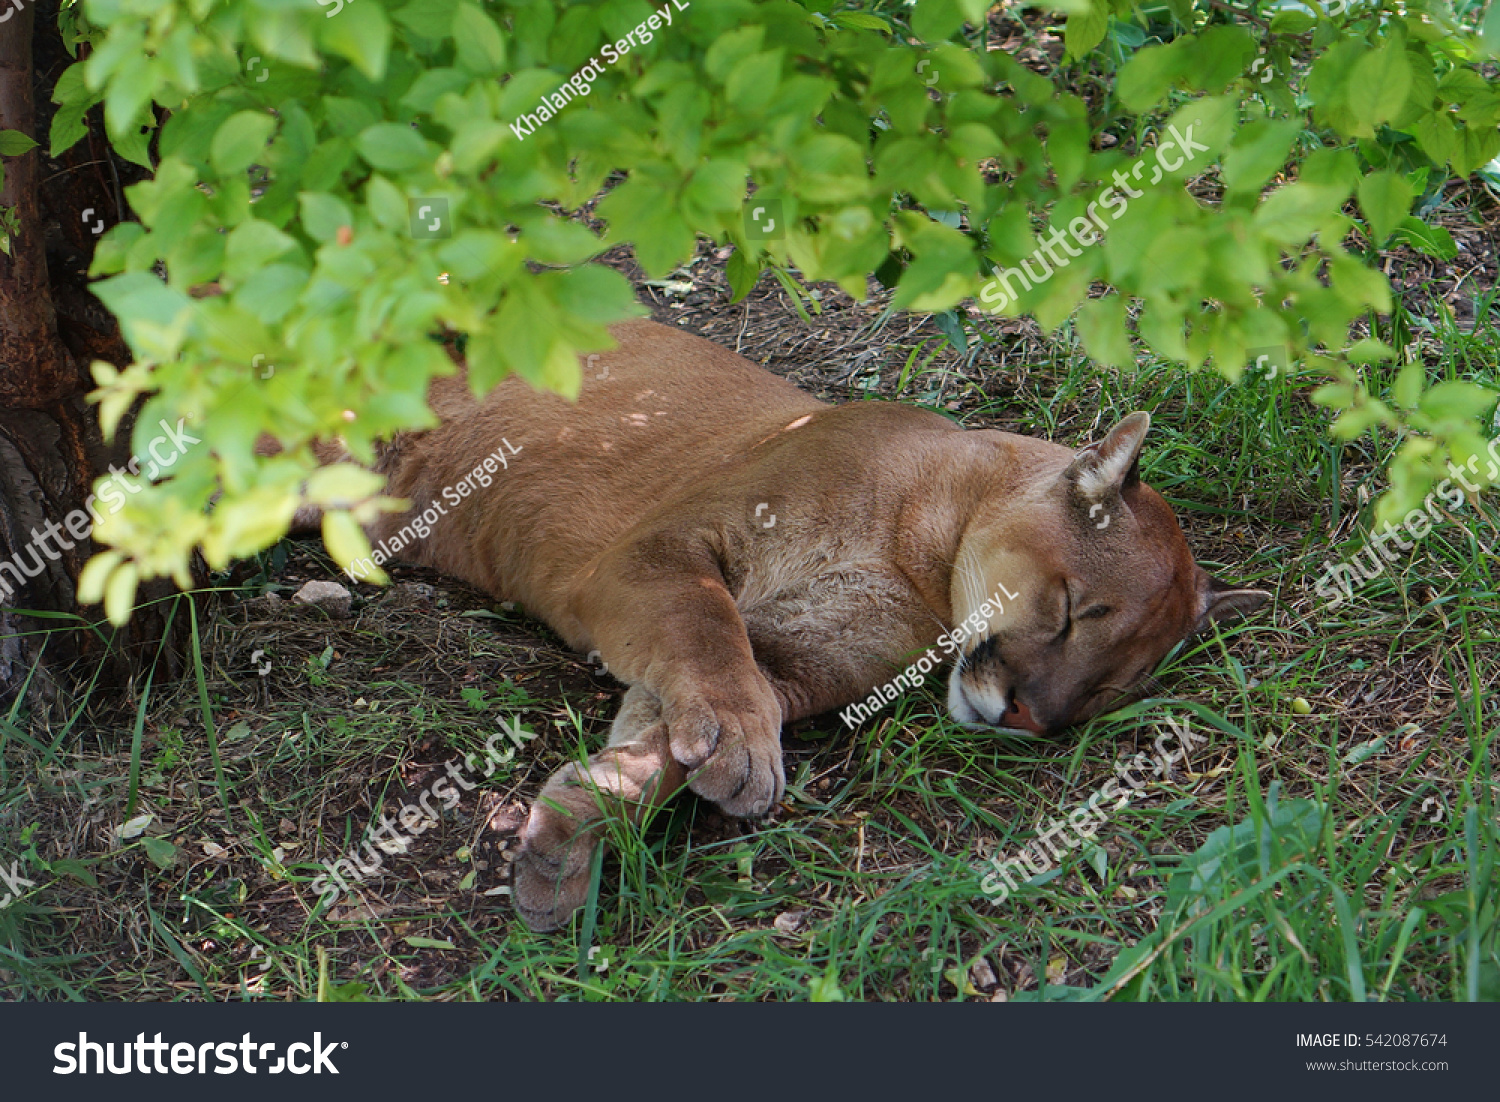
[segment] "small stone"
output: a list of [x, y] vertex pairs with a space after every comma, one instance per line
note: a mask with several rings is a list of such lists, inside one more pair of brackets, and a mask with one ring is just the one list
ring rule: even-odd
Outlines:
[[349, 617], [352, 604], [352, 596], [349, 590], [337, 583], [319, 580], [314, 580], [307, 583], [292, 596], [293, 603], [317, 608], [333, 619], [344, 619]]
[[791, 910], [777, 915], [773, 922], [774, 929], [783, 934], [794, 934], [802, 930], [806, 925], [808, 911], [804, 910]]
[[992, 967], [986, 959], [980, 958], [971, 965], [969, 971], [970, 979], [974, 987], [983, 992], [991, 991], [998, 985], [998, 979]]

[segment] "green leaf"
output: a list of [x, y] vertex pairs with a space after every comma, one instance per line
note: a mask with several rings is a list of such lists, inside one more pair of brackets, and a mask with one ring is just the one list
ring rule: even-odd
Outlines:
[[1419, 358], [1412, 362], [1402, 367], [1398, 373], [1392, 389], [1392, 398], [1396, 404], [1406, 409], [1415, 409], [1421, 397], [1426, 379], [1426, 367]]
[[470, 74], [456, 68], [428, 69], [420, 75], [400, 100], [401, 105], [419, 113], [430, 113], [441, 96], [449, 92], [461, 92], [471, 85], [473, 78]]
[[1457, 245], [1449, 231], [1444, 227], [1425, 223], [1415, 216], [1407, 216], [1398, 225], [1393, 236], [1393, 241], [1405, 241], [1423, 253], [1446, 261], [1455, 259], [1458, 253]]
[[809, 1001], [816, 1003], [833, 1003], [846, 1001], [846, 996], [838, 984], [836, 975], [830, 966], [829, 972], [820, 977], [815, 977], [809, 981]]
[[1437, 420], [1467, 421], [1480, 417], [1496, 403], [1497, 393], [1480, 385], [1463, 380], [1449, 380], [1434, 385], [1423, 394], [1419, 404], [1420, 411]]
[[395, 173], [408, 171], [430, 161], [428, 144], [416, 130], [408, 125], [387, 122], [376, 124], [362, 131], [356, 139], [356, 148], [362, 158], [378, 170]]
[[99, 887], [97, 878], [87, 864], [81, 860], [69, 858], [58, 858], [47, 863], [48, 870], [55, 875], [68, 876], [79, 881], [89, 887], [94, 888]]
[[457, 946], [449, 939], [437, 939], [420, 936], [408, 936], [403, 939], [406, 944], [414, 948], [423, 948], [445, 950], [456, 950]]
[[147, 232], [139, 222], [122, 222], [110, 228], [95, 246], [93, 257], [89, 270], [89, 275], [96, 276], [117, 274], [125, 269], [130, 252]]
[[489, 273], [503, 273], [506, 267], [505, 254], [520, 251], [506, 234], [491, 230], [465, 229], [439, 248], [438, 256], [448, 271], [459, 280], [468, 281], [478, 280]]
[[351, 463], [336, 463], [329, 466], [320, 467], [307, 478], [303, 492], [307, 501], [320, 506], [339, 509], [350, 508], [367, 499], [378, 495], [385, 485], [384, 477]]
[[1485, 52], [1491, 59], [1500, 59], [1500, 3], [1495, 0], [1490, 0], [1487, 12], [1480, 29], [1480, 39]]
[[117, 141], [129, 134], [138, 133], [140, 125], [151, 123], [149, 108], [161, 71], [147, 55], [141, 53], [129, 55], [112, 75], [104, 94], [106, 128], [111, 137]]
[[1298, 181], [1282, 187], [1271, 193], [1257, 209], [1253, 217], [1253, 222], [1269, 240], [1285, 246], [1297, 246], [1307, 241], [1322, 225], [1329, 215], [1337, 211], [1342, 197], [1337, 189]]
[[1385, 45], [1367, 54], [1354, 64], [1349, 77], [1347, 93], [1349, 104], [1356, 117], [1373, 127], [1394, 117], [1405, 105], [1412, 81], [1411, 67], [1403, 47], [1398, 42], [1388, 41]]
[[628, 280], [617, 271], [599, 264], [589, 264], [563, 272], [553, 273], [548, 285], [558, 306], [577, 318], [606, 325], [639, 315], [643, 312]]
[[349, 207], [334, 195], [306, 192], [299, 196], [302, 224], [308, 233], [318, 241], [325, 242], [336, 240], [340, 227], [348, 226], [352, 228], [354, 219]]
[[192, 300], [181, 292], [168, 286], [154, 274], [143, 272], [132, 272], [90, 284], [90, 289], [120, 321], [123, 332], [134, 349], [145, 345], [152, 326], [159, 331], [186, 325], [186, 319], [192, 310]]
[[963, 21], [963, 15], [954, 0], [918, 0], [911, 15], [911, 28], [913, 33], [925, 42], [934, 43], [945, 40], [958, 31]]
[[505, 66], [506, 50], [501, 32], [492, 19], [474, 4], [463, 3], [454, 12], [453, 31], [457, 61], [463, 68], [478, 75], [489, 75], [502, 72]]
[[1256, 40], [1244, 26], [1224, 24], [1211, 27], [1202, 33], [1186, 52], [1191, 59], [1192, 85], [1209, 92], [1219, 92], [1248, 73], [1257, 48]]
[[642, 177], [633, 177], [614, 190], [600, 202], [597, 213], [609, 223], [609, 244], [630, 241], [635, 246], [638, 259], [649, 278], [662, 278], [693, 251], [695, 237], [673, 203], [663, 201], [662, 191]]
[[1068, 15], [1065, 27], [1065, 38], [1066, 54], [1069, 59], [1076, 59], [1093, 50], [1103, 39], [1108, 28], [1109, 18], [1108, 6], [1100, 0], [1090, 0], [1087, 10]]
[[123, 134], [112, 135], [115, 153], [127, 160], [150, 170], [152, 165], [148, 150], [149, 139], [153, 129], [143, 118], [139, 125], [128, 127]]
[[733, 67], [725, 82], [725, 97], [735, 111], [756, 114], [768, 108], [774, 100], [781, 83], [783, 65], [781, 51], [761, 51], [744, 58]]
[[[347, 574], [356, 564], [361, 567], [360, 574], [363, 579], [378, 584], [385, 584], [390, 579], [370, 558], [372, 552], [367, 538], [362, 528], [349, 512], [341, 510], [328, 510], [323, 515], [322, 534], [325, 547], [335, 563]], [[370, 565], [374, 569], [362, 569]]]
[[250, 217], [228, 234], [225, 275], [232, 279], [242, 278], [262, 268], [271, 260], [296, 247], [296, 240], [268, 223]]
[[1302, 124], [1298, 119], [1264, 119], [1246, 124], [1236, 136], [1234, 142], [1223, 156], [1223, 171], [1225, 182], [1230, 188], [1258, 192], [1285, 164], [1292, 144], [1300, 132]]
[[232, 115], [215, 132], [210, 151], [210, 161], [215, 171], [221, 176], [228, 176], [243, 172], [264, 155], [267, 144], [277, 125], [276, 118], [262, 111], [245, 110]]
[[726, 267], [726, 274], [732, 293], [731, 302], [739, 302], [752, 290], [758, 281], [761, 271], [760, 265], [753, 259], [749, 258], [743, 248], [737, 248], [729, 258]]
[[1172, 920], [1230, 896], [1260, 878], [1264, 860], [1285, 859], [1288, 854], [1316, 852], [1327, 812], [1324, 806], [1308, 799], [1281, 799], [1235, 824], [1214, 829], [1199, 849], [1183, 859], [1168, 882], [1164, 912], [1173, 916]]
[[1493, 124], [1488, 127], [1469, 125], [1458, 132], [1455, 151], [1451, 161], [1455, 174], [1461, 177], [1469, 175], [1500, 153], [1500, 133]]
[[1423, 151], [1437, 165], [1447, 165], [1457, 151], [1458, 137], [1454, 122], [1446, 110], [1427, 112], [1406, 128], [1415, 136]]
[[392, 19], [425, 38], [441, 39], [451, 33], [453, 16], [458, 0], [412, 0], [392, 13]]
[[747, 171], [746, 166], [741, 162], [720, 159], [705, 162], [696, 169], [684, 193], [684, 201], [695, 205], [704, 211], [719, 212], [739, 210], [745, 200]]
[[1100, 364], [1121, 368], [1134, 365], [1134, 356], [1125, 325], [1125, 299], [1119, 295], [1110, 295], [1104, 298], [1090, 300], [1080, 308], [1076, 324], [1079, 334], [1089, 355]]
[[1382, 735], [1374, 739], [1364, 741], [1357, 744], [1344, 754], [1341, 760], [1342, 764], [1352, 766], [1361, 764], [1385, 750], [1387, 743], [1387, 736]]
[[283, 319], [291, 310], [307, 285], [308, 273], [305, 269], [289, 264], [273, 264], [252, 273], [241, 285], [236, 296], [236, 302], [251, 312], [254, 317], [267, 325]]
[[384, 10], [377, 4], [346, 2], [344, 9], [334, 18], [323, 20], [322, 43], [327, 50], [348, 60], [371, 81], [379, 81], [384, 77], [391, 37], [391, 28]]
[[1056, 173], [1059, 189], [1066, 194], [1080, 179], [1090, 151], [1090, 132], [1086, 119], [1071, 119], [1053, 124], [1046, 145], [1047, 152]]
[[1279, 34], [1303, 34], [1315, 27], [1317, 20], [1310, 12], [1299, 8], [1283, 7], [1272, 16], [1270, 26], [1271, 32]]
[[[1333, 257], [1329, 263], [1330, 285], [1352, 315], [1372, 309], [1380, 313], [1388, 313], [1391, 308], [1391, 294], [1388, 281], [1380, 270], [1366, 265], [1346, 254]], [[1347, 355], [1354, 360], [1358, 350], [1370, 348], [1369, 343], [1362, 341], [1355, 345]]]
[[1373, 245], [1383, 245], [1408, 213], [1414, 196], [1414, 189], [1405, 176], [1392, 171], [1383, 171], [1369, 174], [1362, 179], [1358, 187], [1359, 205], [1370, 225]]
[[90, 104], [77, 105], [65, 105], [58, 108], [53, 117], [49, 134], [49, 155], [55, 159], [89, 133], [85, 117]]
[[892, 33], [890, 25], [887, 21], [877, 16], [862, 12], [839, 12], [832, 15], [832, 20], [836, 25], [847, 28], [875, 30], [888, 35]]
[[1143, 113], [1156, 105], [1166, 94], [1176, 79], [1182, 75], [1187, 55], [1179, 46], [1173, 45], [1149, 45], [1136, 52], [1119, 72], [1116, 91], [1122, 104], [1131, 111]]
[[163, 870], [169, 870], [175, 865], [177, 858], [177, 848], [167, 840], [155, 837], [144, 837], [142, 841], [142, 846], [150, 860]]
[[16, 157], [22, 155], [31, 149], [37, 147], [38, 143], [22, 132], [15, 130], [0, 130], [0, 156], [9, 157]]

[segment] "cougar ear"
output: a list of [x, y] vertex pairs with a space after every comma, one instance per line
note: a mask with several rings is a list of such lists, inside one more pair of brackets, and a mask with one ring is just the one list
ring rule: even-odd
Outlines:
[[1102, 440], [1081, 448], [1065, 471], [1064, 478], [1075, 486], [1084, 499], [1098, 500], [1129, 488], [1138, 482], [1138, 457], [1150, 424], [1150, 414], [1138, 410], [1121, 419]]
[[1247, 616], [1271, 599], [1271, 594], [1265, 590], [1234, 587], [1198, 569], [1198, 617], [1194, 632], [1201, 632], [1215, 622], [1237, 616]]

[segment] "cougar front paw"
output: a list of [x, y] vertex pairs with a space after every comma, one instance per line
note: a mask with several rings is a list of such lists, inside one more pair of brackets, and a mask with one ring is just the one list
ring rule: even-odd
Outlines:
[[781, 798], [785, 786], [780, 743], [781, 708], [769, 684], [763, 681], [738, 694], [696, 695], [664, 705], [663, 714], [670, 735], [673, 757], [690, 770], [687, 783], [695, 793], [717, 804], [725, 813], [742, 818], [765, 814]]

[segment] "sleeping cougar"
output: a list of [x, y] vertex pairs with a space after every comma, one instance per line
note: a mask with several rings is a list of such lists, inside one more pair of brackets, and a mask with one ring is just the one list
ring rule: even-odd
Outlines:
[[[1150, 419], [1144, 412], [1126, 416], [1103, 439], [1080, 450], [992, 430], [965, 430], [937, 413], [879, 400], [830, 406], [714, 343], [655, 323], [632, 320], [613, 329], [619, 348], [590, 360], [576, 405], [511, 378], [477, 401], [461, 376], [435, 381], [430, 397], [441, 426], [397, 438], [376, 465], [412, 511], [383, 517], [367, 530], [373, 542], [389, 540], [423, 510], [436, 519], [427, 538], [407, 540], [396, 557], [447, 572], [529, 609], [581, 652], [598, 652], [610, 673], [629, 686], [603, 751], [552, 776], [531, 810], [514, 870], [514, 899], [525, 921], [539, 931], [557, 927], [582, 903], [604, 813], [636, 815], [687, 787], [734, 816], [762, 816], [781, 799], [784, 783], [779, 738], [783, 723], [862, 701], [917, 658], [957, 655], [948, 684], [948, 708], [958, 721], [1055, 734], [1116, 704], [1175, 644], [1223, 613], [1255, 609], [1269, 594], [1223, 586], [1196, 565], [1168, 504], [1137, 478], [1137, 459]], [[472, 477], [504, 441], [508, 464], [482, 479]]]

